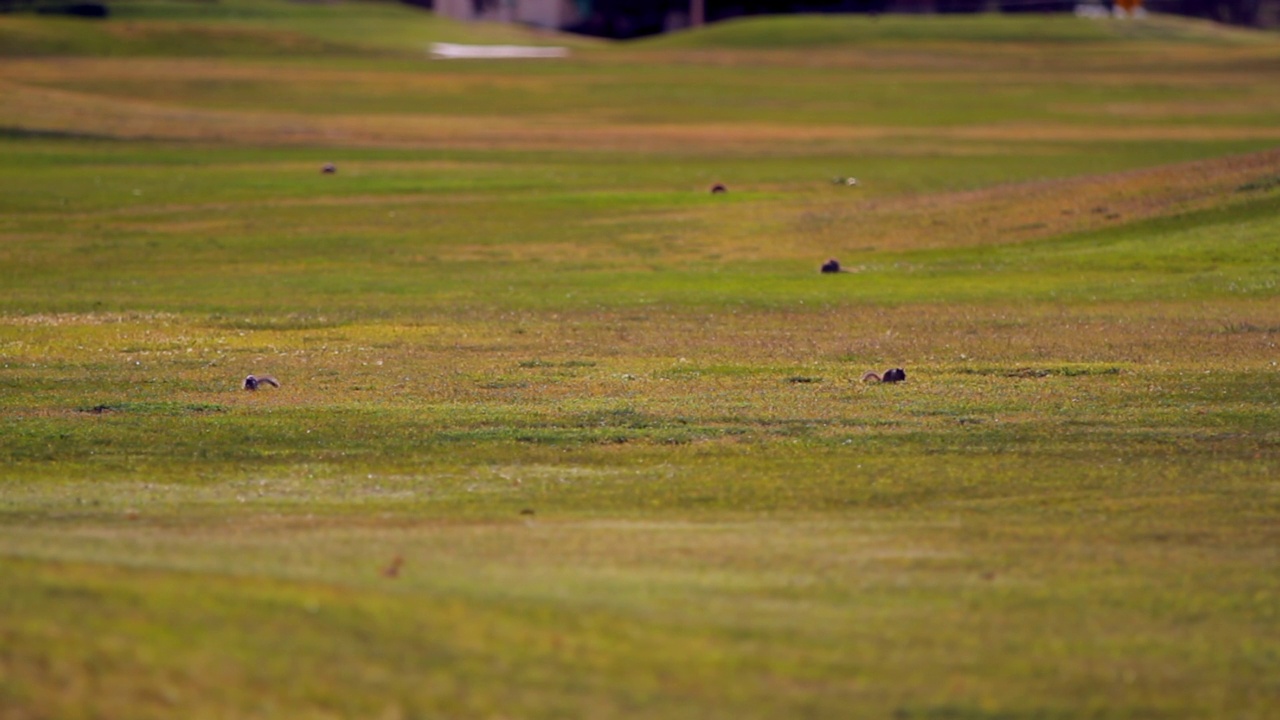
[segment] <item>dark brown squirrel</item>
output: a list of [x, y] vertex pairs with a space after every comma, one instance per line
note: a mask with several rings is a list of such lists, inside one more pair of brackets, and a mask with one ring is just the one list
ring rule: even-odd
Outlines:
[[837, 259], [832, 258], [821, 265], [820, 271], [825, 274], [832, 273], [846, 273], [851, 272], [850, 270], [843, 268]]
[[882, 376], [874, 372], [867, 372], [862, 378], [864, 382], [869, 381], [892, 383], [901, 382], [906, 380], [906, 375], [905, 370], [898, 368], [894, 368], [885, 371]]

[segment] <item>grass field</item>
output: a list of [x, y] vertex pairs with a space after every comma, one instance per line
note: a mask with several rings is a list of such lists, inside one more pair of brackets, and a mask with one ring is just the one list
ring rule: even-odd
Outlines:
[[[1280, 92], [1280, 37], [1161, 17], [1134, 23], [1039, 17], [770, 17], [622, 45], [447, 21], [387, 3], [122, 1], [106, 23], [0, 14], [0, 720], [84, 718], [882, 718], [905, 719], [1280, 718]], [[564, 61], [430, 61], [431, 41], [561, 44], [573, 51]], [[862, 383], [864, 372], [906, 367], [905, 384]], [[240, 391], [246, 373], [273, 373], [282, 388]], [[819, 275], [828, 256], [854, 272]]]

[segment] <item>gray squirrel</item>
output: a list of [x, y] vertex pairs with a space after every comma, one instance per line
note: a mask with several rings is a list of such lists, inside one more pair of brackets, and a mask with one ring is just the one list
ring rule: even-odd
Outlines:
[[242, 389], [249, 391], [256, 391], [260, 385], [266, 384], [276, 388], [280, 388], [280, 384], [275, 377], [268, 375], [257, 376], [250, 374], [243, 380]]

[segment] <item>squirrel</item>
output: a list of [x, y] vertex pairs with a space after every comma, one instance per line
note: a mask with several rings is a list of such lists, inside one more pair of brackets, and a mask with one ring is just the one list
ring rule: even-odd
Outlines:
[[265, 384], [276, 388], [280, 388], [280, 383], [272, 376], [267, 375], [257, 376], [250, 374], [243, 380], [242, 389], [249, 391], [254, 391], [258, 389], [260, 385]]
[[898, 368], [894, 368], [885, 371], [882, 376], [874, 372], [867, 372], [862, 379], [865, 383], [869, 381], [891, 383], [901, 382], [906, 380], [906, 375], [905, 370]]

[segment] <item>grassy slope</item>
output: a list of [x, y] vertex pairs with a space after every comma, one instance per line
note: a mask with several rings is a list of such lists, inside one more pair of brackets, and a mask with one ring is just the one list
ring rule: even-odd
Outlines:
[[302, 54], [423, 56], [430, 42], [515, 42], [540, 45], [549, 41], [581, 47], [591, 46], [590, 41], [547, 36], [511, 27], [455, 23], [391, 2], [306, 3], [277, 0], [219, 0], [215, 2], [156, 0], [126, 0], [112, 4], [112, 20], [104, 22], [22, 16], [0, 17], [0, 56], [219, 56], [294, 56]]
[[1264, 32], [1242, 31], [1206, 22], [1157, 15], [1139, 23], [1085, 21], [1064, 15], [1004, 15], [996, 20], [988, 15], [941, 17], [930, 15], [889, 15], [872, 19], [819, 15], [745, 18], [721, 23], [693, 32], [667, 34], [644, 42], [651, 47], [682, 48], [715, 48], [734, 47], [769, 51], [901, 42], [905, 41], [917, 46], [923, 43], [986, 43], [1024, 45], [1029, 43], [1054, 45], [1132, 43], [1145, 41], [1218, 45], [1271, 44], [1275, 39]]
[[[510, 39], [509, 30], [455, 26], [385, 6], [130, 3], [132, 18], [102, 26], [0, 17], [0, 35], [44, 37], [4, 63], [0, 182], [0, 717], [713, 717], [846, 716], [922, 718], [1267, 716], [1280, 687], [1276, 501], [1280, 157], [1276, 155], [1275, 39], [1162, 19], [1146, 25], [1002, 18], [750, 21], [628, 46], [583, 46], [569, 63], [426, 64], [404, 55], [432, 39]], [[903, 364], [911, 376], [903, 387], [859, 384], [863, 370]], [[285, 389], [248, 395], [234, 388], [244, 372], [276, 372]], [[833, 253], [858, 273], [820, 278], [814, 267]], [[205, 31], [174, 60], [169, 39]], [[830, 183], [835, 174], [860, 176], [857, 190]]]

